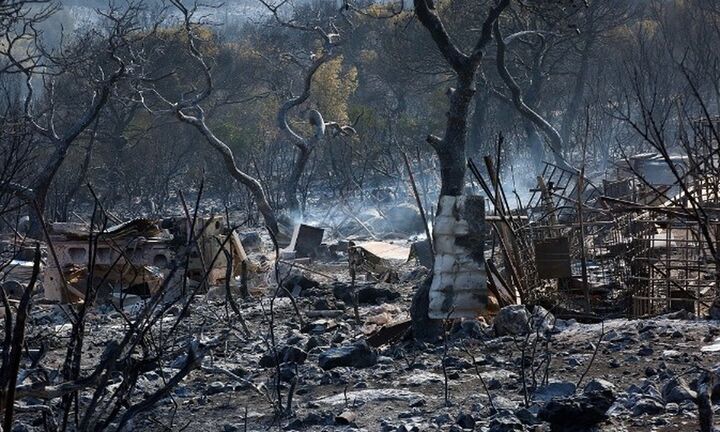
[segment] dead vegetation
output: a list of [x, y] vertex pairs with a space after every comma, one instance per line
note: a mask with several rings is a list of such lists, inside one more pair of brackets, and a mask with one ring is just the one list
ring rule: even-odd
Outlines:
[[[71, 9], [70, 1], [17, 0], [0, 4], [0, 258], [0, 413], [5, 431], [188, 430], [304, 430], [461, 431], [712, 430], [720, 391], [720, 131], [715, 50], [720, 10], [708, 1], [610, 7], [604, 2], [437, 1], [391, 2], [342, 2], [338, 5], [259, 1], [254, 19], [230, 28], [231, 6], [182, 1], [128, 2], [98, 6], [72, 39], [47, 31]], [[689, 29], [684, 45], [675, 26], [692, 22], [706, 30]], [[574, 77], [571, 86], [558, 84], [565, 75]], [[623, 64], [609, 67], [602, 56]]]

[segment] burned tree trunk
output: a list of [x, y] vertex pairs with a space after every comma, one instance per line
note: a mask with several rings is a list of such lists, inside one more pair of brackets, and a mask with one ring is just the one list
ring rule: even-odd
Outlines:
[[[501, 13], [509, 4], [511, 0], [503, 0], [490, 9], [481, 29], [481, 35], [470, 54], [463, 53], [452, 41], [432, 2], [425, 0], [414, 0], [415, 12], [419, 20], [428, 31], [446, 61], [457, 74], [457, 88], [448, 90], [449, 104], [444, 138], [429, 136], [428, 141], [437, 153], [441, 171], [441, 188], [438, 207], [439, 214], [445, 208], [442, 218], [436, 222], [433, 237], [437, 245], [440, 234], [445, 245], [436, 247], [433, 284], [428, 289], [429, 308], [415, 302], [413, 306], [413, 322], [416, 329], [432, 324], [431, 318], [438, 318], [440, 311], [447, 312], [445, 317], [460, 316], [453, 312], [465, 298], [455, 295], [461, 287], [482, 286], [484, 280], [479, 275], [484, 265], [475, 261], [462, 266], [464, 271], [453, 276], [448, 273], [454, 271], [457, 254], [466, 252], [461, 238], [455, 236], [468, 234], [468, 223], [461, 215], [453, 214], [457, 203], [465, 201], [461, 197], [465, 188], [467, 124], [469, 110], [475, 91], [475, 79], [486, 47], [492, 39], [492, 28]], [[418, 292], [416, 299], [426, 299], [424, 292]], [[461, 274], [465, 279], [461, 282], [455, 277]], [[461, 316], [466, 316], [468, 312], [463, 311]], [[482, 301], [475, 306], [482, 307]]]
[[310, 150], [303, 147], [298, 147], [292, 171], [286, 182], [284, 190], [286, 205], [289, 211], [296, 214], [300, 212], [300, 203], [297, 197], [297, 191], [299, 183], [311, 154]]
[[542, 116], [537, 112], [527, 105], [524, 99], [520, 88], [517, 83], [508, 70], [506, 64], [506, 44], [503, 40], [497, 21], [493, 23], [493, 31], [495, 36], [497, 48], [496, 59], [496, 65], [499, 74], [510, 92], [512, 101], [515, 107], [518, 111], [526, 120], [531, 122], [546, 135], [553, 153], [556, 164], [562, 168], [572, 172], [578, 171], [568, 164], [563, 155], [564, 146], [562, 138], [559, 132]]
[[188, 115], [180, 109], [176, 113], [179, 120], [195, 127], [204, 136], [206, 140], [221, 156], [228, 171], [233, 178], [247, 188], [255, 200], [259, 210], [263, 217], [268, 228], [274, 233], [278, 233], [278, 225], [274, 211], [267, 200], [265, 192], [259, 180], [247, 174], [238, 168], [232, 150], [210, 130], [205, 121], [203, 111], [199, 106], [195, 106], [196, 111], [199, 112], [197, 116]]
[[299, 183], [311, 154], [317, 144], [324, 135], [325, 131], [325, 124], [321, 114], [313, 110], [309, 119], [310, 123], [314, 128], [314, 134], [308, 138], [303, 137], [290, 127], [288, 116], [290, 111], [303, 103], [309, 98], [313, 77], [322, 64], [334, 57], [330, 41], [326, 39], [325, 53], [317, 58], [306, 72], [302, 93], [285, 101], [278, 111], [277, 118], [278, 127], [290, 140], [297, 149], [292, 172], [286, 181], [284, 187], [284, 193], [287, 208], [293, 216], [299, 219], [300, 215], [300, 205], [297, 195], [297, 191]]
[[450, 104], [447, 116], [448, 117], [444, 139], [430, 136], [428, 140], [437, 153], [441, 170], [441, 188], [440, 195], [457, 196], [462, 195], [465, 184], [466, 162], [467, 119], [471, 102], [475, 91], [475, 68], [458, 74], [458, 89], [450, 89]]
[[61, 137], [53, 133], [55, 129], [52, 125], [42, 131], [55, 144], [55, 149], [51, 157], [45, 164], [31, 187], [33, 202], [30, 206], [34, 209], [29, 212], [30, 224], [28, 235], [33, 238], [39, 239], [43, 238], [43, 232], [41, 222], [46, 206], [48, 193], [56, 175], [66, 158], [69, 149], [72, 144], [100, 114], [102, 109], [109, 99], [111, 87], [125, 75], [125, 68], [122, 64], [119, 69], [103, 84], [99, 91], [94, 95], [92, 104], [81, 118]]
[[462, 194], [466, 169], [466, 156], [467, 120], [470, 104], [475, 92], [475, 78], [484, 54], [484, 50], [492, 38], [492, 26], [502, 12], [509, 4], [510, 0], [503, 0], [495, 7], [491, 8], [482, 27], [481, 35], [470, 55], [463, 53], [452, 41], [435, 9], [428, 0], [414, 0], [415, 12], [422, 25], [427, 29], [444, 58], [457, 74], [457, 88], [448, 90], [449, 104], [445, 133], [443, 138], [432, 136], [428, 137], [428, 141], [436, 151], [441, 165], [441, 195], [458, 196]]
[[[24, 100], [22, 101], [23, 121], [31, 127], [38, 138], [48, 144], [50, 151], [47, 160], [39, 166], [35, 178], [26, 185], [18, 196], [29, 204], [30, 229], [29, 236], [42, 239], [41, 220], [46, 208], [47, 196], [57, 173], [65, 161], [71, 146], [98, 117], [110, 98], [117, 84], [131, 75], [136, 78], [142, 78], [142, 60], [137, 55], [141, 50], [136, 50], [136, 44], [141, 44], [143, 37], [137, 37], [142, 32], [147, 38], [150, 34], [137, 23], [143, 6], [132, 2], [123, 7], [112, 7], [102, 15], [106, 27], [94, 32], [92, 38], [47, 56], [41, 35], [37, 28], [57, 10], [53, 7], [36, 14], [28, 12], [30, 3], [45, 3], [41, 2], [18, 2], [12, 11], [17, 14], [17, 34], [7, 40], [0, 53], [4, 66], [3, 72], [22, 76], [25, 82]], [[58, 80], [65, 84], [70, 81], [80, 84], [81, 93], [72, 95], [75, 99], [88, 99], [81, 112], [76, 113], [62, 104], [64, 98], [56, 94], [55, 87]], [[43, 76], [44, 91], [40, 93], [43, 97], [39, 101], [32, 83]], [[35, 53], [17, 57], [16, 52]]]
[[490, 95], [490, 92], [484, 91], [481, 96], [476, 94], [474, 106], [468, 133], [468, 152], [472, 155], [483, 150], [483, 145], [485, 141], [485, 135], [483, 131], [483, 128], [487, 120]]

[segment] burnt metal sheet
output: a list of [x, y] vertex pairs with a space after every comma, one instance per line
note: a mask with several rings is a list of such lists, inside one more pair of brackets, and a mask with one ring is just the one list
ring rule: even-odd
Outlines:
[[535, 257], [538, 277], [542, 279], [567, 278], [571, 277], [571, 265], [569, 239], [566, 237], [559, 237], [540, 240], [535, 241]]
[[390, 261], [394, 261], [399, 264], [408, 261], [410, 254], [410, 247], [396, 244], [374, 241], [367, 242], [357, 243], [353, 247], [361, 249], [374, 256], [382, 260]]
[[317, 248], [321, 245], [324, 234], [324, 229], [302, 224], [300, 224], [295, 227], [289, 247], [290, 250], [294, 250], [297, 254], [298, 257], [306, 257], [313, 256]]
[[604, 192], [605, 195], [614, 198], [630, 198], [632, 191], [631, 179], [622, 179], [620, 180], [603, 180]]

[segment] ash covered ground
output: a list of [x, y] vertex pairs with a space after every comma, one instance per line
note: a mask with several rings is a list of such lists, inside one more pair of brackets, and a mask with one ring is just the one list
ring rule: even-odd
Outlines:
[[[413, 294], [429, 272], [413, 259], [397, 268], [398, 280], [392, 283], [357, 280], [358, 308], [353, 307], [346, 256], [342, 252], [333, 257], [280, 268], [281, 279], [288, 289], [276, 295], [274, 252], [263, 240], [246, 247], [251, 262], [259, 263], [250, 277], [250, 298], [241, 301], [236, 287], [232, 287], [245, 324], [230, 305], [224, 287], [212, 287], [164, 310], [137, 351], [152, 350], [153, 343], [163, 347], [163, 354], [151, 368], [137, 372], [131, 394], [118, 405], [127, 409], [157, 396], [153, 404], [121, 425], [119, 416], [104, 426], [126, 430], [249, 431], [270, 429], [308, 431], [355, 430], [379, 431], [470, 430], [495, 431], [550, 430], [662, 431], [697, 430], [700, 400], [720, 396], [720, 388], [714, 388], [715, 368], [720, 357], [720, 323], [680, 312], [642, 320], [613, 319], [590, 324], [558, 318], [542, 307], [511, 306], [475, 320], [455, 320], [444, 323], [444, 336], [433, 342], [415, 342], [408, 322]], [[62, 399], [32, 393], [31, 389], [58, 385], [72, 329], [71, 320], [59, 305], [40, 305], [32, 307], [18, 384], [29, 396], [19, 401], [25, 406], [62, 404]], [[81, 369], [86, 377], [143, 313], [143, 302], [121, 308], [104, 304], [88, 309]], [[14, 430], [45, 430], [48, 423], [41, 410], [20, 410]], [[100, 394], [108, 397], [129, 381], [128, 373], [109, 372]], [[207, 348], [191, 370], [162, 394], [157, 395], [188, 363], [189, 354]], [[97, 386], [89, 385], [79, 391], [77, 402], [85, 408], [92, 402]], [[266, 236], [246, 235], [252, 241]], [[382, 327], [396, 330], [377, 333]]]

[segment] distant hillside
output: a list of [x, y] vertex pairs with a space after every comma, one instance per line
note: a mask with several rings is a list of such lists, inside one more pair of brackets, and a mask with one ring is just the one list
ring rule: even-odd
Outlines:
[[[54, 19], [66, 28], [76, 29], [95, 22], [97, 19], [96, 9], [106, 9], [108, 4], [107, 0], [60, 0], [59, 2], [63, 7], [63, 12], [55, 16]], [[208, 8], [204, 14], [209, 14], [214, 16], [216, 21], [221, 22], [243, 22], [250, 18], [256, 18], [266, 13], [265, 7], [256, 0], [227, 0], [223, 1], [215, 0], [204, 1], [205, 4], [216, 4], [221, 6], [216, 9]], [[146, 3], [148, 7], [159, 4], [158, 0], [148, 0]]]

